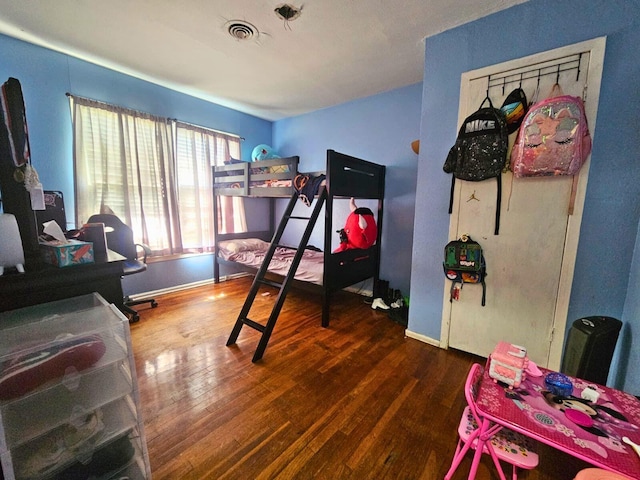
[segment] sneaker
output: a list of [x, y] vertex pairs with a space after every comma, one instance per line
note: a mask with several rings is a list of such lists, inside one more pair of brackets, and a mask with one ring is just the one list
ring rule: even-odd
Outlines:
[[390, 307], [386, 304], [382, 298], [377, 298], [373, 300], [371, 307], [373, 309], [379, 309], [388, 310]]
[[67, 451], [66, 450], [56, 430], [34, 443], [34, 444], [26, 459], [16, 461], [16, 469], [19, 477], [26, 478], [30, 478], [38, 476], [43, 476], [55, 470], [61, 464], [69, 458], [65, 455]]
[[65, 426], [62, 434], [65, 446], [70, 450], [75, 450], [104, 430], [104, 425], [102, 421], [102, 410], [97, 410], [84, 417]]
[[29, 451], [24, 459], [16, 459], [16, 469], [19, 473], [18, 477], [22, 478], [43, 477], [48, 475], [62, 466], [83, 455], [90, 456], [93, 451], [97, 437], [104, 429], [101, 409], [96, 411], [53, 430], [43, 437], [33, 442], [33, 448]]
[[398, 309], [403, 307], [403, 300], [401, 299], [399, 299], [395, 301], [390, 305], [392, 307], [390, 308]]

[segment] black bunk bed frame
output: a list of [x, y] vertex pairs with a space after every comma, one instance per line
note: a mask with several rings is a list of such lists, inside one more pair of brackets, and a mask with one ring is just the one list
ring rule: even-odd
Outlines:
[[[313, 211], [309, 217], [300, 217], [291, 215], [299, 197], [298, 192], [293, 188], [255, 187], [251, 187], [264, 178], [264, 170], [255, 171], [256, 164], [237, 164], [213, 168], [216, 242], [228, 239], [257, 237], [271, 240], [271, 245], [262, 266], [258, 269], [244, 305], [228, 340], [226, 345], [234, 345], [244, 324], [261, 332], [262, 336], [254, 355], [253, 363], [261, 359], [289, 289], [292, 286], [322, 295], [322, 327], [328, 327], [329, 321], [331, 294], [359, 282], [372, 278], [376, 290], [379, 279], [381, 239], [384, 199], [385, 166], [377, 164], [328, 149], [325, 185], [319, 190]], [[378, 234], [376, 243], [369, 249], [352, 249], [332, 254], [332, 238], [335, 232], [333, 225], [333, 199], [352, 197], [359, 199], [376, 199], [378, 204], [377, 213]], [[238, 234], [222, 234], [218, 232], [217, 199], [219, 195], [271, 197], [270, 220], [271, 232], [249, 232]], [[323, 204], [325, 208], [324, 257], [323, 280], [322, 285], [296, 280], [295, 273]], [[280, 289], [270, 316], [265, 325], [250, 319], [248, 315], [256, 295], [261, 285], [269, 285]], [[277, 247], [285, 247], [297, 250], [289, 273], [284, 277], [268, 272], [267, 267]], [[280, 240], [289, 220], [302, 220], [308, 223], [297, 247], [281, 245]], [[278, 227], [274, 232], [274, 198], [282, 197], [285, 191], [290, 200]], [[288, 177], [295, 179], [298, 157], [290, 157], [290, 172], [275, 174], [280, 179]], [[227, 262], [219, 258], [217, 243], [214, 264], [214, 281], [219, 282], [219, 265]], [[256, 271], [256, 269], [232, 262], [247, 271]], [[236, 183], [235, 188], [228, 188], [229, 183]], [[265, 162], [260, 162], [259, 166], [266, 166]]]

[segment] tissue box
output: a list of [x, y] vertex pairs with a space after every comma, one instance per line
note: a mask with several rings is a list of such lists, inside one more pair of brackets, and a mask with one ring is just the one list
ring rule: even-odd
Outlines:
[[94, 263], [94, 259], [93, 244], [89, 242], [85, 242], [74, 240], [69, 240], [69, 243], [64, 244], [56, 240], [51, 241], [40, 242], [40, 248], [43, 260], [47, 263], [54, 265], [58, 267], [63, 267], [90, 263]]

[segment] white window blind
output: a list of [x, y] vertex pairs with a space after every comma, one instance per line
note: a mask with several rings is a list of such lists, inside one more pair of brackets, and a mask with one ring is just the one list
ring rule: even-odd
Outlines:
[[[70, 97], [74, 136], [74, 156], [76, 195], [76, 223], [81, 226], [94, 213], [114, 213], [133, 229], [135, 241], [149, 245], [156, 256], [212, 251], [214, 246], [213, 211], [211, 166], [240, 156], [240, 137], [79, 97]], [[230, 216], [231, 230], [246, 231], [243, 203], [237, 199], [221, 206]]]

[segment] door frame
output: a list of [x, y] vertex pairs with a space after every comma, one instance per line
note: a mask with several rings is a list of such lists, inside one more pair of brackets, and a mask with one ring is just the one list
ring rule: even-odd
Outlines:
[[[590, 56], [587, 78], [588, 83], [584, 93], [585, 109], [592, 141], [595, 141], [596, 120], [599, 98], [606, 43], [606, 36], [589, 40], [471, 71], [461, 74], [458, 124], [459, 126], [470, 113], [468, 109], [469, 85], [471, 81], [514, 69], [525, 68], [530, 65], [561, 57], [589, 52]], [[587, 185], [591, 154], [580, 170], [576, 184], [575, 201], [573, 214], [569, 215], [564, 244], [564, 252], [551, 332], [549, 356], [546, 367], [559, 370], [563, 350], [572, 284], [573, 280]], [[440, 348], [449, 348], [449, 333], [451, 317], [450, 286], [448, 281], [444, 280], [443, 295], [443, 305], [441, 325]], [[457, 232], [458, 216], [456, 208], [450, 217], [449, 239], [453, 239]], [[460, 187], [459, 182], [456, 187], [457, 194]]]

